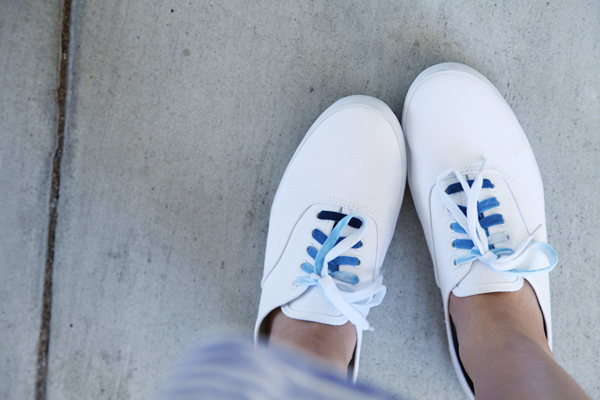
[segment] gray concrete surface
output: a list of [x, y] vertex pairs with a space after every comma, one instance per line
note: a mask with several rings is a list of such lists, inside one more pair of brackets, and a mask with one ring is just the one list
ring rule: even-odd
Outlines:
[[[468, 63], [491, 79], [512, 105], [530, 139], [545, 182], [549, 238], [559, 254], [560, 265], [551, 276], [556, 357], [593, 398], [600, 398], [600, 338], [600, 296], [597, 291], [600, 235], [595, 220], [600, 138], [600, 4], [587, 1], [557, 2], [403, 1], [250, 2], [230, 0], [216, 2], [116, 0], [97, 2], [75, 0], [73, 6], [71, 79], [56, 247], [48, 388], [48, 399], [139, 399], [151, 396], [170, 365], [193, 340], [213, 332], [234, 331], [250, 337], [257, 308], [270, 203], [289, 158], [314, 119], [335, 100], [349, 94], [367, 94], [385, 100], [399, 116], [408, 86], [422, 69], [444, 60]], [[388, 297], [369, 317], [376, 331], [365, 335], [360, 380], [415, 399], [463, 399], [448, 357], [440, 295], [434, 282], [431, 261], [408, 190], [397, 231], [386, 261]], [[3, 259], [2, 274], [24, 280], [29, 293], [2, 283], [3, 299], [17, 293], [14, 307], [22, 307], [15, 323], [1, 324], [1, 333], [34, 332], [38, 321], [48, 180], [54, 103], [39, 93], [38, 120], [29, 117], [23, 93], [40, 87], [7, 77], [37, 70], [57, 49], [39, 44], [38, 54], [1, 41], [2, 67], [18, 52], [23, 67], [3, 74], [2, 123], [15, 132], [20, 125], [47, 135], [34, 142], [23, 134], [1, 135], [2, 177], [10, 189], [9, 212], [30, 210], [26, 217], [1, 222], [2, 250], [20, 248], [30, 259], [8, 256], [29, 268], [27, 274]], [[45, 40], [56, 40], [59, 8], [31, 1], [40, 9], [35, 18], [50, 23]], [[20, 351], [0, 345], [3, 363], [12, 356], [23, 370], [32, 367], [31, 346]], [[16, 18], [3, 18], [2, 35], [7, 35]], [[16, 373], [3, 365], [0, 377], [11, 380]], [[31, 156], [32, 163], [25, 163], [7, 148]], [[38, 32], [24, 30], [24, 41], [38, 39]], [[49, 64], [46, 86], [50, 88], [55, 71]], [[26, 382], [13, 392], [29, 397]], [[24, 237], [10, 235], [18, 225]], [[23, 9], [13, 6], [15, 17]]]
[[2, 2], [0, 19], [0, 269], [0, 399], [33, 399], [36, 372], [37, 348], [41, 317], [43, 275], [46, 255], [46, 233], [48, 222], [48, 196], [51, 174], [51, 155], [55, 148], [56, 123], [56, 99], [57, 65], [59, 54], [58, 32], [60, 17], [59, 1], [34, 1]]

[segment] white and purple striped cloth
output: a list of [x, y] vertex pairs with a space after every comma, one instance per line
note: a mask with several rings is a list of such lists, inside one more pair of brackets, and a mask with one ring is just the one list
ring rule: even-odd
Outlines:
[[247, 399], [258, 400], [275, 399], [279, 400], [298, 399], [391, 400], [397, 398], [360, 384], [355, 385], [332, 372], [298, 354], [271, 347], [255, 347], [251, 342], [238, 338], [228, 338], [201, 343], [190, 349], [176, 367], [159, 396], [160, 400], [235, 399]]

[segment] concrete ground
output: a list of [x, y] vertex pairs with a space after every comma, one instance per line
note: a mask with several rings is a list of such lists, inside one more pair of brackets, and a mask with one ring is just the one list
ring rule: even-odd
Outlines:
[[[233, 330], [250, 338], [257, 310], [269, 208], [286, 164], [313, 120], [336, 99], [351, 94], [366, 94], [385, 100], [399, 117], [408, 87], [421, 70], [440, 61], [459, 61], [473, 66], [495, 83], [521, 121], [538, 160], [545, 186], [549, 240], [559, 254], [559, 265], [551, 275], [555, 356], [593, 398], [600, 398], [600, 271], [600, 232], [596, 221], [600, 164], [600, 3], [588, 0], [558, 1], [376, 1], [322, 0], [289, 2], [228, 0], [214, 1], [72, 0], [70, 47], [61, 51], [62, 3], [57, 0], [2, 1], [0, 20], [0, 399], [34, 399], [38, 368], [47, 399], [140, 399], [150, 397], [169, 367], [192, 341], [210, 333]], [[413, 399], [464, 399], [450, 364], [444, 330], [442, 308], [422, 230], [408, 190], [385, 265], [388, 297], [369, 317], [376, 330], [365, 335], [360, 379]], [[60, 59], [68, 64], [65, 129], [56, 224], [54, 230], [52, 208], [53, 156], [60, 137], [58, 90]], [[49, 341], [48, 364], [38, 357], [46, 259], [53, 265]]]

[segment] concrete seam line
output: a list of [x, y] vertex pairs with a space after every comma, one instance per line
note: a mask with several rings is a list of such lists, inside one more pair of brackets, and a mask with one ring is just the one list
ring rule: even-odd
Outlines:
[[57, 94], [58, 123], [57, 128], [57, 144], [52, 161], [51, 180], [49, 199], [49, 209], [48, 230], [42, 301], [41, 323], [38, 343], [37, 370], [35, 385], [35, 400], [46, 400], [48, 366], [48, 359], [52, 297], [52, 281], [54, 258], [54, 249], [57, 221], [57, 209], [59, 194], [61, 173], [60, 169], [64, 146], [65, 121], [66, 113], [66, 100], [68, 87], [69, 65], [69, 54], [71, 11], [71, 0], [63, 0], [62, 9], [62, 21], [60, 41], [59, 83]]

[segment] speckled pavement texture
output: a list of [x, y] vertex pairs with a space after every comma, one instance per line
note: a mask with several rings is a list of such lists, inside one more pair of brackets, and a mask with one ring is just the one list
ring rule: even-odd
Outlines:
[[[373, 1], [323, 0], [292, 2], [224, 0], [214, 1], [72, 0], [68, 90], [53, 259], [51, 324], [46, 383], [48, 399], [141, 399], [151, 397], [170, 366], [192, 341], [215, 332], [234, 332], [251, 337], [258, 304], [270, 205], [287, 163], [313, 121], [338, 98], [358, 93], [384, 100], [400, 116], [406, 92], [414, 78], [426, 67], [445, 61], [463, 62], [485, 74], [513, 107], [530, 141], [544, 180], [549, 240], [559, 254], [559, 265], [551, 275], [555, 358], [593, 398], [600, 398], [600, 271], [600, 232], [596, 222], [600, 162], [600, 3], [591, 1]], [[47, 246], [52, 157], [57, 143], [57, 89], [60, 55], [61, 3], [54, 1], [4, 2], [0, 22], [0, 194], [0, 392], [0, 398], [33, 399]], [[447, 348], [441, 300], [423, 233], [408, 188], [395, 235], [385, 262], [388, 297], [369, 316], [375, 331], [365, 333], [359, 379], [413, 399], [464, 399], [451, 366]]]

